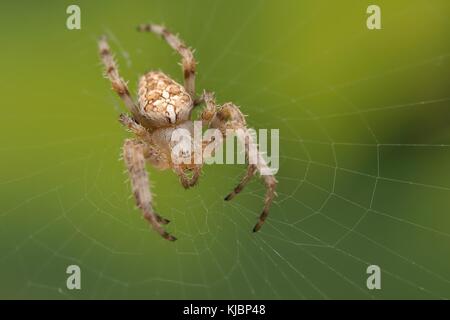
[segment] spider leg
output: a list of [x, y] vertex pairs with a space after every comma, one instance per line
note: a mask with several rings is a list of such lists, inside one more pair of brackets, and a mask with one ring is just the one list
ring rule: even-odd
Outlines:
[[151, 144], [151, 136], [149, 132], [141, 125], [128, 115], [123, 113], [121, 113], [119, 117], [119, 122], [131, 132], [141, 139], [149, 144]]
[[[204, 94], [206, 108], [202, 114], [210, 123], [210, 127], [219, 129], [226, 140], [227, 129], [236, 132], [240, 129], [244, 134], [237, 134], [237, 136], [245, 146], [247, 160], [250, 153], [252, 156], [252, 160], [248, 167], [245, 175], [240, 182], [229, 195], [225, 196], [225, 200], [230, 200], [244, 188], [256, 172], [259, 172], [266, 188], [266, 192], [264, 200], [264, 206], [257, 223], [253, 229], [254, 232], [258, 231], [264, 223], [268, 215], [270, 207], [276, 194], [275, 191], [277, 181], [273, 175], [262, 174], [262, 172], [269, 172], [269, 168], [265, 160], [259, 151], [250, 134], [246, 125], [245, 119], [238, 107], [231, 103], [227, 103], [222, 106], [211, 116], [211, 108], [214, 102], [211, 98]], [[256, 152], [252, 152], [250, 147], [252, 147]], [[211, 106], [207, 106], [209, 102]]]
[[214, 94], [210, 92], [204, 91], [202, 96], [200, 100], [201, 100], [205, 102], [205, 107], [202, 112], [201, 115], [201, 119], [203, 123], [204, 126], [209, 127], [211, 124], [211, 122], [216, 113], [218, 107], [215, 100]]
[[121, 78], [119, 74], [117, 65], [114, 59], [107, 41], [105, 36], [102, 36], [99, 40], [98, 44], [99, 52], [102, 61], [105, 67], [105, 72], [107, 76], [111, 82], [113, 90], [117, 93], [124, 102], [126, 106], [133, 115], [137, 115], [138, 111], [137, 107], [132, 98], [129, 92], [126, 82]]
[[196, 62], [193, 55], [192, 51], [185, 45], [183, 41], [164, 27], [160, 25], [152, 24], [142, 24], [138, 26], [138, 31], [143, 31], [152, 32], [164, 38], [169, 45], [171, 47], [181, 55], [182, 59], [182, 65], [184, 77], [184, 86], [186, 90], [191, 96], [194, 101], [194, 105], [196, 105], [200, 102], [196, 99], [195, 88], [195, 76]]
[[[155, 214], [156, 219], [160, 224], [164, 224], [165, 225], [171, 222], [170, 221], [170, 220], [167, 219], [161, 216], [155, 212], [154, 214]], [[173, 237], [175, 240], [177, 239]]]
[[144, 157], [148, 161], [155, 167], [161, 169], [167, 166], [167, 159], [165, 155], [155, 145], [150, 133], [146, 129], [127, 114], [122, 113], [119, 117], [119, 122], [131, 132], [137, 136], [138, 140], [142, 141], [146, 144]]
[[[249, 164], [248, 164], [246, 173], [243, 177], [238, 185], [234, 188], [232, 192], [227, 195], [223, 200], [228, 201], [234, 198], [237, 194], [241, 192], [257, 171], [257, 166], [254, 164], [250, 164], [249, 158], [249, 141], [250, 137], [249, 137], [244, 141], [245, 147], [245, 154], [246, 160]], [[237, 128], [244, 128], [246, 127], [245, 122], [240, 121], [241, 117], [239, 117], [238, 124]], [[205, 102], [207, 104], [207, 108], [205, 111], [209, 108], [208, 103], [208, 97], [207, 99], [206, 97]]]
[[162, 237], [170, 241], [176, 240], [177, 239], [162, 228], [161, 224], [167, 224], [169, 221], [163, 218], [154, 212], [152, 206], [152, 196], [149, 187], [149, 181], [147, 172], [145, 169], [144, 145], [136, 140], [127, 139], [124, 144], [123, 149], [124, 160], [130, 176], [132, 188], [138, 207], [142, 210], [144, 218], [150, 223], [154, 230], [158, 232]]
[[244, 176], [241, 180], [239, 184], [234, 188], [232, 192], [227, 195], [223, 200], [228, 201], [234, 198], [237, 194], [241, 192], [245, 186], [251, 179], [254, 175], [256, 173], [257, 169], [256, 165], [255, 165], [249, 164], [251, 165], [248, 165], [246, 174]]

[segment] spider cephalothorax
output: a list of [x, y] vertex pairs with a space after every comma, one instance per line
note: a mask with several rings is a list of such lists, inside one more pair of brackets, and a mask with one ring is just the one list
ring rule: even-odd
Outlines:
[[[216, 104], [213, 94], [205, 91], [200, 98], [195, 95], [195, 70], [196, 64], [191, 50], [177, 37], [162, 26], [151, 24], [138, 26], [138, 31], [149, 31], [161, 36], [166, 40], [169, 45], [181, 55], [184, 78], [184, 87], [160, 71], [151, 71], [140, 77], [137, 105], [132, 98], [125, 81], [121, 78], [105, 37], [101, 38], [99, 42], [99, 50], [101, 58], [105, 66], [106, 74], [112, 84], [112, 88], [121, 98], [132, 115], [120, 114], [119, 121], [137, 137], [133, 139], [126, 139], [123, 148], [123, 157], [128, 170], [135, 199], [144, 216], [161, 236], [172, 241], [177, 239], [165, 231], [162, 225], [170, 222], [156, 213], [153, 209], [148, 175], [145, 169], [145, 164], [149, 163], [153, 166], [162, 170], [171, 168], [180, 178], [181, 185], [186, 188], [192, 187], [197, 183], [203, 163], [187, 162], [180, 163], [172, 159], [173, 149], [172, 133], [179, 128], [191, 133], [194, 129], [193, 120], [190, 119], [193, 108], [201, 104], [205, 105], [201, 115], [202, 124], [208, 128], [217, 129], [225, 137], [228, 132], [240, 130], [244, 132], [248, 131], [244, 117], [239, 108], [232, 103], [226, 103], [220, 106]], [[273, 175], [261, 174], [269, 168], [261, 154], [257, 152], [254, 160], [248, 164], [247, 172], [241, 181], [224, 200], [230, 200], [239, 193], [256, 172], [260, 173], [266, 187], [266, 192], [263, 211], [253, 231], [258, 231], [266, 219], [275, 194], [276, 180]], [[249, 134], [239, 136], [247, 151], [253, 143]], [[211, 141], [202, 141], [201, 147], [206, 145]]]

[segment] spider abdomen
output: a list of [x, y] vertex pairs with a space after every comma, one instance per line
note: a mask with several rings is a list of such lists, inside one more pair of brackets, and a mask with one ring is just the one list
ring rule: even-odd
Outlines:
[[150, 71], [141, 77], [139, 83], [139, 90], [138, 92], [140, 113], [149, 121], [151, 125], [156, 127], [163, 126], [172, 125], [183, 121], [188, 120], [193, 105], [193, 101], [189, 94], [186, 92], [185, 88], [163, 73], [159, 71]]

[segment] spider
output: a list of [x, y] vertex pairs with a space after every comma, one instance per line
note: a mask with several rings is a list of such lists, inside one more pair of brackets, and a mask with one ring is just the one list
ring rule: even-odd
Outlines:
[[[98, 46], [100, 57], [104, 65], [106, 75], [112, 84], [112, 88], [123, 101], [131, 115], [121, 113], [118, 121], [129, 131], [135, 135], [135, 139], [126, 139], [123, 146], [123, 158], [130, 178], [132, 190], [138, 207], [142, 212], [143, 216], [150, 224], [163, 238], [172, 241], [177, 239], [162, 227], [170, 222], [154, 211], [152, 203], [152, 195], [149, 186], [149, 177], [145, 167], [147, 163], [161, 170], [172, 169], [178, 176], [183, 187], [187, 189], [194, 186], [198, 181], [203, 164], [187, 163], [176, 164], [171, 157], [171, 150], [173, 146], [170, 140], [172, 131], [181, 128], [193, 131], [193, 121], [191, 117], [192, 110], [200, 104], [204, 105], [200, 116], [203, 126], [220, 130], [221, 135], [226, 139], [227, 131], [240, 129], [248, 132], [244, 116], [236, 105], [230, 102], [220, 105], [216, 104], [214, 94], [205, 90], [200, 97], [196, 97], [195, 88], [196, 62], [192, 52], [179, 38], [163, 26], [154, 24], [141, 24], [137, 29], [142, 32], [152, 32], [161, 37], [181, 56], [184, 79], [184, 86], [178, 83], [161, 71], [149, 71], [139, 79], [138, 104], [131, 96], [126, 82], [120, 77], [118, 69], [105, 36], [99, 39]], [[269, 209], [276, 194], [275, 190], [277, 182], [274, 176], [261, 174], [262, 170], [267, 169], [268, 165], [258, 150], [257, 159], [253, 164], [248, 164], [245, 174], [234, 190], [225, 197], [226, 202], [239, 193], [254, 175], [258, 172], [263, 180], [266, 190], [263, 210], [253, 230], [255, 232], [259, 230], [268, 216]], [[250, 136], [246, 135], [244, 143], [247, 151], [250, 141]], [[202, 141], [203, 148], [208, 141]]]

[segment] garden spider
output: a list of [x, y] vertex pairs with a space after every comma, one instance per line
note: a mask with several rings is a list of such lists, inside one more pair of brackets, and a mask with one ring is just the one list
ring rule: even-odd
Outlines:
[[[201, 117], [202, 124], [206, 127], [220, 130], [221, 135], [226, 138], [227, 131], [240, 129], [248, 132], [244, 116], [236, 105], [230, 102], [221, 105], [216, 105], [214, 95], [206, 91], [198, 98], [195, 93], [195, 73], [196, 63], [191, 50], [175, 35], [162, 26], [153, 24], [143, 24], [138, 27], [138, 31], [148, 31], [160, 36], [181, 56], [184, 79], [184, 87], [160, 71], [151, 71], [140, 77], [137, 104], [133, 100], [128, 89], [126, 82], [120, 77], [116, 63], [111, 53], [106, 37], [102, 37], [98, 43], [100, 57], [105, 67], [106, 75], [111, 82], [113, 90], [118, 94], [132, 115], [120, 114], [119, 122], [135, 135], [135, 139], [126, 139], [123, 148], [123, 157], [130, 177], [132, 189], [137, 205], [143, 213], [144, 217], [163, 238], [172, 241], [177, 240], [161, 226], [170, 222], [154, 211], [152, 204], [152, 195], [149, 188], [149, 178], [145, 167], [146, 162], [161, 170], [171, 168], [179, 177], [183, 188], [190, 188], [197, 183], [203, 164], [189, 163], [176, 164], [171, 157], [171, 150], [173, 146], [170, 137], [174, 130], [182, 128], [192, 132], [194, 123], [190, 119], [193, 108], [201, 103], [205, 104]], [[248, 165], [246, 173], [240, 182], [231, 193], [226, 196], [224, 200], [230, 200], [241, 191], [256, 172], [260, 173], [265, 185], [266, 191], [263, 210], [253, 231], [258, 231], [268, 216], [269, 209], [276, 194], [275, 189], [277, 182], [274, 176], [261, 174], [268, 166], [261, 154], [257, 150], [255, 163]], [[251, 142], [250, 134], [246, 134], [243, 142], [247, 150]], [[203, 141], [203, 146], [211, 141]]]

